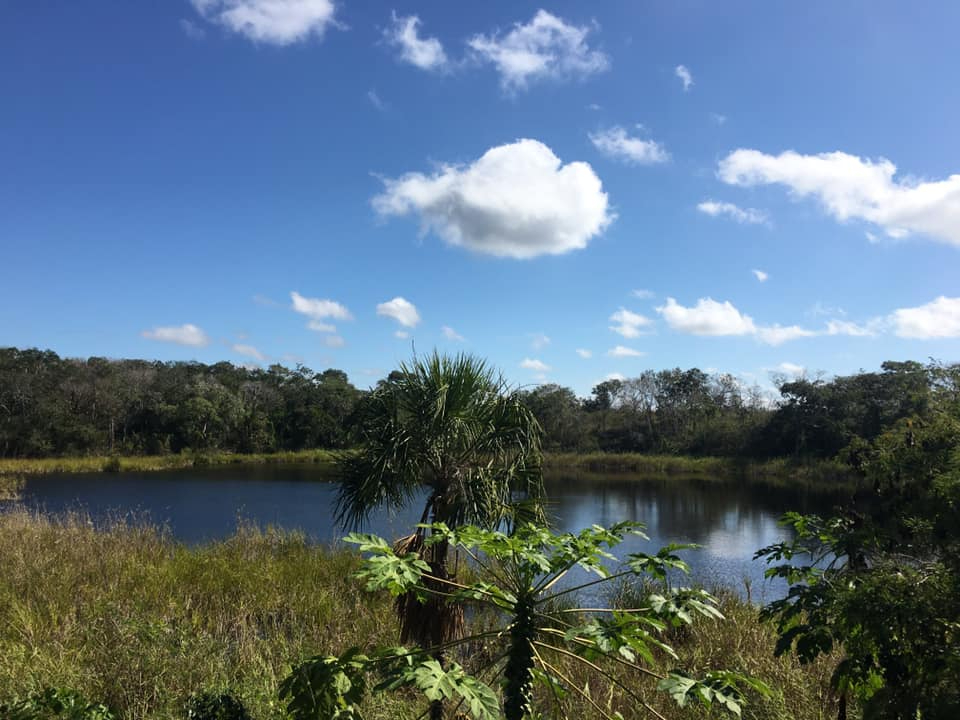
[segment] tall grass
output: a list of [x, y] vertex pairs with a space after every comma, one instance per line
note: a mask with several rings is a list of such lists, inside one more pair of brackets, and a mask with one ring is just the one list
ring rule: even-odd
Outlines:
[[61, 473], [151, 471], [233, 464], [277, 464], [330, 463], [334, 457], [334, 451], [318, 449], [258, 454], [242, 454], [218, 452], [187, 452], [179, 454], [154, 456], [94, 456], [51, 458], [0, 458], [0, 476], [7, 474], [19, 474], [23, 475]]
[[[0, 515], [0, 701], [47, 686], [69, 687], [107, 704], [127, 720], [182, 718], [183, 701], [195, 690], [230, 690], [246, 704], [255, 720], [278, 720], [285, 717], [276, 695], [277, 686], [295, 662], [316, 653], [336, 654], [353, 645], [396, 644], [397, 630], [389, 598], [364, 592], [351, 573], [359, 566], [354, 552], [311, 545], [299, 534], [245, 527], [225, 541], [191, 549], [174, 542], [161, 528], [119, 521], [98, 529], [82, 514], [51, 519], [14, 506]], [[835, 714], [825, 688], [832, 665], [829, 659], [804, 668], [789, 658], [774, 659], [772, 628], [757, 623], [757, 609], [730, 596], [723, 601], [726, 623], [703, 623], [671, 641], [681, 654], [679, 663], [663, 658], [662, 671], [678, 665], [693, 671], [714, 667], [744, 670], [767, 681], [775, 690], [774, 698], [754, 701], [744, 709], [744, 717], [758, 719], [819, 718]], [[368, 720], [416, 717], [425, 706], [415, 698], [405, 694], [373, 697], [364, 712]], [[678, 710], [637, 673], [621, 667], [624, 678], [672, 719], [702, 717], [702, 711]], [[597, 701], [623, 710], [625, 717], [645, 717], [628, 702], [620, 702], [603, 683], [590, 686]], [[584, 702], [570, 708], [570, 717], [596, 717], [594, 709]], [[587, 677], [573, 675], [581, 687]], [[551, 700], [540, 697], [545, 712]]]
[[18, 499], [25, 481], [22, 475], [0, 473], [0, 502], [5, 501], [9, 501]]

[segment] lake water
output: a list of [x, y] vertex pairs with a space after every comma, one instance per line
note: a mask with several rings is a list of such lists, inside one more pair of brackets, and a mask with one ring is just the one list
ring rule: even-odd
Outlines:
[[[784, 538], [788, 533], [776, 523], [783, 511], [828, 512], [832, 502], [822, 497], [755, 487], [733, 479], [721, 482], [679, 478], [550, 474], [545, 478], [549, 500], [548, 510], [559, 530], [575, 531], [592, 524], [606, 525], [625, 520], [643, 521], [651, 541], [632, 538], [618, 548], [620, 558], [637, 551], [653, 552], [668, 542], [699, 543], [704, 548], [686, 553], [695, 583], [710, 587], [725, 586], [744, 596], [746, 583], [750, 583], [752, 600], [760, 602], [784, 595], [785, 585], [763, 580], [764, 563], [751, 560], [756, 549]], [[97, 520], [131, 514], [168, 527], [175, 538], [189, 544], [216, 540], [232, 534], [240, 521], [303, 531], [318, 542], [336, 542], [344, 533], [333, 520], [336, 486], [329, 469], [322, 466], [252, 465], [141, 473], [102, 473], [38, 476], [28, 478], [21, 494], [24, 505], [54, 513], [80, 509]], [[376, 511], [362, 530], [391, 538], [406, 534], [420, 518], [422, 503], [399, 512]]]

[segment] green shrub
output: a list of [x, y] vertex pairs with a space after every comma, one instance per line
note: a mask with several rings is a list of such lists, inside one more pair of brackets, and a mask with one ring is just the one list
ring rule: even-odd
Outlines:
[[235, 698], [228, 693], [201, 692], [191, 696], [186, 704], [186, 720], [250, 720], [250, 716], [241, 701]]
[[115, 720], [115, 717], [107, 707], [99, 703], [88, 702], [81, 694], [73, 690], [57, 688], [46, 688], [39, 692], [31, 693], [26, 699], [16, 700], [10, 705], [0, 703], [0, 716], [5, 720]]

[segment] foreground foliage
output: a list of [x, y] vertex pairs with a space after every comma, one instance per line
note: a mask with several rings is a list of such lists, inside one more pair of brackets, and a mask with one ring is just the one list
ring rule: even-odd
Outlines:
[[[675, 553], [694, 546], [669, 545], [653, 555], [633, 552], [622, 567], [610, 552], [629, 534], [645, 538], [638, 523], [624, 523], [607, 528], [596, 526], [577, 533], [554, 534], [545, 528], [527, 523], [511, 534], [469, 526], [453, 529], [439, 523], [432, 524], [426, 545], [443, 545], [468, 555], [479, 578], [466, 584], [433, 575], [431, 566], [416, 552], [397, 553], [383, 538], [354, 533], [346, 539], [370, 555], [359, 575], [370, 591], [385, 590], [396, 597], [411, 592], [424, 597], [436, 595], [486, 610], [495, 623], [488, 629], [476, 621], [466, 636], [445, 642], [442, 647], [387, 647], [367, 656], [354, 647], [341, 656], [319, 656], [297, 667], [283, 685], [282, 695], [289, 700], [288, 708], [297, 720], [359, 716], [358, 706], [367, 690], [366, 672], [377, 671], [381, 677], [374, 690], [414, 687], [432, 701], [452, 700], [477, 720], [517, 720], [542, 714], [533, 697], [536, 684], [548, 691], [551, 714], [567, 717], [563, 698], [574, 694], [587, 701], [596, 715], [611, 720], [623, 717], [617, 705], [633, 706], [657, 717], [663, 717], [643, 696], [611, 670], [620, 665], [657, 680], [657, 689], [670, 695], [681, 708], [689, 704], [716, 705], [740, 716], [744, 687], [765, 695], [771, 692], [762, 682], [732, 671], [712, 670], [697, 678], [680, 669], [659, 672], [657, 657], [676, 662], [680, 657], [665, 640], [666, 630], [691, 625], [694, 615], [723, 620], [715, 599], [703, 590], [669, 587], [670, 574], [689, 572], [687, 564]], [[654, 579], [666, 589], [648, 594], [640, 607], [581, 609], [561, 603], [560, 598], [572, 599], [585, 590], [625, 577]], [[609, 684], [610, 694], [606, 709], [571, 675], [569, 664]], [[455, 661], [444, 666], [434, 658], [439, 650], [450, 651], [470, 646], [472, 656], [466, 669]], [[481, 680], [485, 675], [498, 682], [502, 704], [493, 688]]]
[[[97, 529], [83, 515], [57, 519], [10, 508], [0, 514], [0, 703], [8, 703], [48, 687], [71, 688], [108, 708], [118, 720], [183, 720], [186, 702], [195, 692], [229, 693], [244, 704], [253, 720], [283, 720], [289, 716], [276, 694], [281, 683], [302, 660], [319, 655], [338, 655], [359, 644], [368, 655], [373, 647], [395, 645], [398, 629], [386, 594], [365, 592], [353, 575], [359, 568], [357, 553], [313, 547], [300, 535], [245, 528], [225, 541], [194, 548], [180, 546], [157, 528], [121, 522]], [[834, 658], [826, 656], [803, 668], [792, 657], [774, 658], [772, 629], [758, 623], [756, 609], [725, 596], [719, 606], [727, 621], [697, 623], [682, 631], [666, 630], [679, 661], [659, 657], [655, 670], [664, 673], [677, 666], [702, 676], [709, 668], [726, 667], [763, 679], [775, 693], [745, 706], [744, 717], [759, 720], [818, 720], [834, 706], [826, 687]], [[365, 720], [416, 719], [421, 707], [414, 698], [402, 692], [370, 694], [361, 706]], [[610, 684], [593, 680], [570, 663], [563, 672], [606, 709]], [[615, 662], [614, 674], [637, 694], [654, 696], [656, 681]], [[648, 593], [617, 583], [613, 607], [635, 608]], [[592, 717], [597, 711], [575, 692], [565, 699], [570, 717]], [[689, 720], [703, 713], [665, 703], [660, 710], [669, 720]], [[538, 702], [550, 703], [550, 697], [537, 690]], [[626, 718], [641, 716], [624, 707]]]

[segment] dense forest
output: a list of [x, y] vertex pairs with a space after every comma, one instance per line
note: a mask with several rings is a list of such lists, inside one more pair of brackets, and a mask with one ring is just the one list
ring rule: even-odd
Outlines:
[[[209, 365], [193, 362], [61, 358], [52, 351], [0, 349], [0, 458], [100, 454], [161, 454], [194, 451], [264, 452], [350, 446], [359, 406], [368, 394], [352, 385], [344, 372], [331, 368], [318, 373], [306, 367], [242, 368], [226, 362]], [[923, 415], [938, 396], [960, 394], [960, 365], [886, 361], [879, 371], [828, 378], [780, 378], [776, 400], [726, 374], [709, 374], [697, 369], [648, 370], [633, 379], [605, 381], [594, 387], [589, 398], [579, 398], [570, 388], [549, 384], [518, 392], [545, 429], [544, 448], [551, 451], [656, 453], [747, 458], [792, 457], [832, 457], [855, 439], [872, 440], [902, 418]]]

